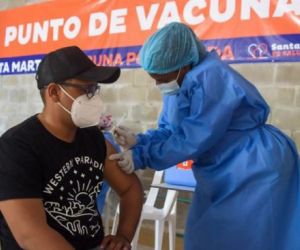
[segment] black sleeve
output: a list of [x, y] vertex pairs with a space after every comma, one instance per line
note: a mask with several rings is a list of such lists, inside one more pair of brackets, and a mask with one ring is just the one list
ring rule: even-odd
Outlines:
[[29, 143], [24, 139], [17, 138], [11, 137], [2, 137], [0, 140], [0, 200], [6, 200], [20, 198], [42, 198], [42, 171], [36, 155], [34, 153]]

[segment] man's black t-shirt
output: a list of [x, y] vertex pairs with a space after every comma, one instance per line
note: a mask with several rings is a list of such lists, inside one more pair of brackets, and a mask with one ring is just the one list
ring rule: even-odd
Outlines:
[[[89, 249], [99, 245], [104, 236], [101, 218], [96, 207], [96, 198], [102, 186], [104, 161], [106, 154], [106, 148], [104, 138], [96, 126], [84, 129], [78, 129], [73, 143], [67, 143], [57, 138], [47, 131], [35, 115], [7, 131], [0, 139], [0, 201], [24, 198], [42, 198], [48, 224], [62, 235], [77, 249]], [[0, 213], [0, 234], [3, 250], [11, 250], [20, 249], [12, 236], [2, 215]]]

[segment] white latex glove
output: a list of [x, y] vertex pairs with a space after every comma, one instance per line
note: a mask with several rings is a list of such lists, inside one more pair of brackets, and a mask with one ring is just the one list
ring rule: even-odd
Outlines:
[[137, 141], [136, 136], [129, 128], [122, 126], [117, 126], [113, 131], [114, 136], [117, 143], [121, 145], [124, 149], [129, 149], [135, 145]]
[[113, 154], [109, 156], [109, 160], [117, 160], [119, 166], [125, 173], [130, 174], [133, 172], [134, 172], [134, 165], [132, 157], [132, 151], [130, 150], [126, 150], [128, 151], [120, 152], [122, 153]]

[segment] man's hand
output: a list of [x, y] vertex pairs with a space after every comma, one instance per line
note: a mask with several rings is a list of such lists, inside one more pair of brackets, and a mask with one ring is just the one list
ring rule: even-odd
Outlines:
[[126, 150], [128, 151], [120, 152], [122, 153], [113, 154], [109, 156], [109, 160], [117, 160], [119, 166], [125, 173], [130, 174], [133, 172], [134, 172], [134, 165], [132, 157], [132, 151], [130, 150]]
[[129, 250], [131, 249], [131, 245], [130, 243], [124, 236], [120, 235], [107, 235], [103, 240], [100, 246], [100, 249], [111, 250]]
[[119, 126], [114, 129], [113, 133], [115, 137], [116, 142], [121, 145], [124, 149], [129, 149], [134, 146], [137, 142], [136, 135], [128, 128], [123, 126]]

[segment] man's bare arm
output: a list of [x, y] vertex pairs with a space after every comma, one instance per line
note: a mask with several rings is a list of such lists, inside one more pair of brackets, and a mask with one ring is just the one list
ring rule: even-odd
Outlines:
[[130, 243], [134, 236], [137, 225], [139, 221], [141, 211], [143, 204], [143, 192], [140, 181], [134, 173], [129, 175], [123, 172], [118, 166], [116, 161], [108, 160], [108, 156], [116, 152], [115, 151], [110, 143], [107, 142], [107, 158], [105, 162], [104, 177], [108, 181], [110, 185], [117, 193], [120, 197], [120, 218], [116, 236], [117, 235], [126, 238]]
[[13, 199], [13, 200], [0, 201], [0, 209], [12, 233], [20, 247], [27, 250], [58, 250], [56, 249], [65, 250], [74, 250], [74, 248], [55, 230], [48, 226], [44, 209], [43, 204], [41, 199]]

